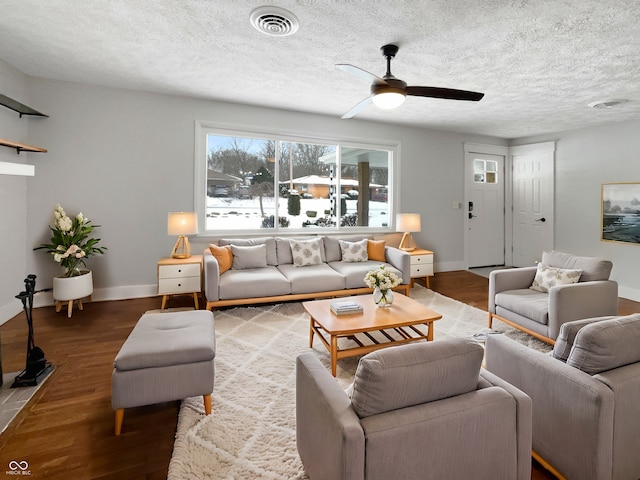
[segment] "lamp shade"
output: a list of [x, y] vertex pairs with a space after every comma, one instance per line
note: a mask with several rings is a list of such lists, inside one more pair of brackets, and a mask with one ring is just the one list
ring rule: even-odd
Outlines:
[[190, 235], [198, 233], [198, 229], [197, 214], [194, 212], [168, 212], [168, 222], [167, 227], [168, 235]]
[[400, 232], [421, 232], [421, 219], [420, 214], [416, 213], [401, 213], [397, 214], [396, 223], [396, 230]]

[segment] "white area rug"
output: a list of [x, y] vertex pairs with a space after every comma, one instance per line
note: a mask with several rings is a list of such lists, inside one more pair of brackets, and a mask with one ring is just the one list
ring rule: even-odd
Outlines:
[[[213, 395], [213, 414], [205, 416], [202, 397], [186, 399], [181, 405], [173, 454], [169, 468], [168, 479], [307, 479], [296, 450], [295, 433], [295, 357], [301, 353], [308, 352], [309, 320], [299, 302], [264, 306], [236, 308], [214, 312], [217, 348], [215, 363], [215, 385]], [[411, 290], [411, 297], [443, 315], [435, 324], [435, 340], [457, 337], [468, 337], [487, 330], [487, 313], [436, 293], [418, 285]], [[540, 350], [549, 351], [549, 346], [496, 321], [494, 327], [520, 342]], [[338, 360], [337, 380], [345, 389], [352, 381], [358, 357]], [[329, 370], [331, 361], [325, 347], [316, 339], [312, 350]]]

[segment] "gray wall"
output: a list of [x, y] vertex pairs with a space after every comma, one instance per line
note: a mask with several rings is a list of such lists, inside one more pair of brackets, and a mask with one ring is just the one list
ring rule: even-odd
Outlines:
[[[0, 175], [0, 293], [0, 323], [13, 316], [22, 309], [22, 305], [14, 296], [24, 289], [23, 281], [27, 272], [27, 250], [26, 252], [28, 215], [26, 200], [28, 187], [33, 177], [27, 177], [8, 175]], [[20, 119], [18, 113], [0, 106], [0, 137], [22, 143], [28, 143], [28, 128], [32, 120], [25, 117]], [[25, 78], [23, 74], [0, 60], [0, 93], [26, 103], [27, 92], [25, 86]], [[0, 146], [0, 162], [19, 163], [33, 163], [43, 154], [27, 153], [17, 154], [15, 150]]]
[[[230, 127], [250, 129], [279, 129], [286, 132], [346, 139], [401, 142], [400, 210], [421, 212], [424, 230], [414, 236], [419, 246], [434, 250], [437, 271], [464, 269], [464, 211], [452, 209], [452, 202], [464, 200], [464, 142], [507, 145], [504, 139], [461, 134], [276, 110], [241, 105], [31, 78], [0, 61], [1, 91], [50, 115], [49, 119], [19, 119], [16, 113], [0, 108], [0, 132], [2, 137], [49, 148], [48, 154], [19, 154], [7, 148], [0, 148], [0, 161], [28, 162], [37, 165], [35, 178], [0, 176], [0, 195], [4, 203], [0, 211], [2, 268], [0, 272], [0, 324], [19, 312], [22, 305], [12, 297], [24, 287], [22, 281], [28, 272], [38, 274], [38, 288], [49, 287], [59, 268], [45, 253], [31, 250], [49, 238], [48, 228], [55, 203], [61, 203], [69, 213], [81, 212], [102, 226], [97, 232], [109, 250], [105, 256], [89, 259], [89, 266], [94, 270], [95, 286], [94, 300], [112, 299], [151, 295], [156, 291], [156, 261], [169, 253], [176, 239], [166, 235], [166, 212], [193, 209], [193, 170], [195, 121], [210, 121]], [[557, 139], [556, 182], [556, 249], [589, 255], [598, 254], [614, 261], [613, 277], [621, 283], [621, 295], [640, 300], [640, 290], [635, 273], [640, 265], [639, 246], [599, 242], [600, 186], [603, 182], [640, 181], [638, 123], [628, 123], [517, 140], [514, 145]], [[207, 238], [192, 239], [192, 251], [200, 251], [209, 242]], [[41, 304], [51, 301], [45, 294], [40, 296]]]
[[[640, 122], [627, 122], [564, 132], [516, 140], [513, 144], [535, 143], [552, 140], [556, 140], [555, 246], [557, 250], [610, 259], [614, 265], [611, 278], [620, 283], [619, 296], [640, 301], [640, 245], [606, 242], [600, 241], [601, 187], [602, 183], [640, 182]], [[594, 115], [603, 113], [594, 111]]]
[[[195, 121], [209, 121], [230, 127], [253, 129], [278, 129], [285, 132], [324, 137], [401, 143], [400, 209], [422, 213], [423, 231], [413, 236], [419, 245], [436, 251], [436, 269], [445, 270], [464, 268], [463, 211], [452, 209], [452, 201], [463, 201], [464, 142], [506, 145], [502, 139], [429, 130], [254, 107], [242, 105], [23, 77], [30, 106], [49, 114], [50, 118], [29, 123], [28, 142], [49, 149], [48, 153], [29, 158], [37, 165], [36, 176], [26, 181], [28, 193], [23, 191], [11, 203], [25, 204], [28, 215], [2, 212], [24, 232], [19, 264], [10, 273], [0, 272], [0, 279], [11, 286], [10, 291], [2, 290], [0, 304], [10, 303], [26, 273], [36, 273], [40, 288], [51, 286], [52, 277], [61, 270], [44, 252], [31, 250], [49, 238], [48, 226], [56, 203], [61, 203], [69, 215], [80, 211], [102, 227], [96, 231], [109, 249], [106, 255], [89, 259], [88, 265], [94, 272], [94, 300], [129, 298], [154, 294], [156, 287], [156, 260], [169, 254], [176, 239], [166, 235], [166, 216], [168, 211], [193, 210]], [[193, 238], [192, 251], [199, 252], [210, 242], [208, 238]], [[41, 294], [38, 302], [47, 303], [51, 299]], [[3, 249], [3, 258], [10, 254]]]

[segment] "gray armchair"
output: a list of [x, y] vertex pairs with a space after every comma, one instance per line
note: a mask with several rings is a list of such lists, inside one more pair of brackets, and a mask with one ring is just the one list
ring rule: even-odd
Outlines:
[[572, 480], [605, 480], [614, 479], [637, 480], [640, 476], [640, 370], [640, 314], [625, 317], [601, 318], [564, 323], [551, 356], [524, 346], [502, 335], [489, 335], [486, 342], [486, 368], [530, 396], [533, 406], [533, 455], [557, 475]]
[[531, 403], [529, 398], [517, 389], [488, 372], [480, 371], [483, 354], [483, 348], [471, 339], [455, 339], [432, 342], [422, 342], [378, 350], [361, 358], [355, 376], [350, 399], [329, 372], [312, 353], [301, 354], [297, 359], [296, 388], [296, 412], [297, 448], [306, 471], [311, 479], [351, 480], [372, 479], [460, 479], [479, 478], [531, 480]]
[[553, 345], [563, 323], [575, 320], [617, 314], [618, 304], [618, 283], [608, 279], [613, 265], [610, 261], [591, 257], [583, 257], [555, 251], [542, 253], [541, 266], [557, 267], [563, 271], [580, 270], [578, 283], [556, 285], [547, 289], [543, 286], [539, 291], [530, 288], [537, 277], [540, 266], [497, 270], [490, 273], [488, 304], [490, 329], [494, 319], [498, 319], [543, 341]]

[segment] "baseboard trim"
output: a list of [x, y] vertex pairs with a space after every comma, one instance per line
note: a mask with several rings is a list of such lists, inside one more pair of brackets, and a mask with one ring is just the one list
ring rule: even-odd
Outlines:
[[622, 298], [628, 299], [633, 301], [640, 302], [640, 289], [636, 289], [628, 287], [619, 286], [618, 296]]

